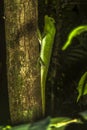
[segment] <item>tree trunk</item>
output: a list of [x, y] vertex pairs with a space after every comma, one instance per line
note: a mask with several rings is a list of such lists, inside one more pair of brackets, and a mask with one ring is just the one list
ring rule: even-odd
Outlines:
[[40, 82], [40, 70], [37, 66], [37, 63], [39, 55], [39, 47], [37, 33], [37, 28], [38, 22], [37, 24], [38, 18], [38, 14], [37, 12], [38, 8], [37, 0], [33, 1], [34, 0], [21, 0], [23, 1], [15, 0], [16, 1], [8, 0], [4, 0], [5, 17], [5, 21], [6, 41], [6, 46], [7, 60], [6, 58], [7, 64], [7, 69], [8, 87], [9, 97], [10, 111], [11, 121], [13, 124], [22, 122], [35, 120], [35, 119], [40, 117], [41, 115], [41, 101]]

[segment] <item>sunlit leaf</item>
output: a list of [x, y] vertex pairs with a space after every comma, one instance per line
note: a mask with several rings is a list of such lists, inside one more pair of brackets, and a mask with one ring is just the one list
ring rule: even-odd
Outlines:
[[[47, 130], [65, 130], [65, 128], [68, 125], [72, 123], [81, 123], [81, 121], [79, 119], [72, 119], [67, 117], [57, 117], [57, 118], [53, 118], [51, 119], [50, 127], [49, 128], [51, 128], [52, 127], [53, 129], [47, 129]], [[54, 128], [53, 127], [54, 127]]]

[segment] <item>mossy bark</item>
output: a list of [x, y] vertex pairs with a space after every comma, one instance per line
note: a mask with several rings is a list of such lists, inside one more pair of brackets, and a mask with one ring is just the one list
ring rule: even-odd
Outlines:
[[37, 63], [39, 55], [39, 47], [37, 33], [37, 28], [38, 22], [37, 24], [38, 18], [38, 12], [37, 14], [38, 9], [38, 5], [37, 0], [33, 1], [34, 0], [21, 0], [23, 1], [17, 0], [13, 0], [15, 1], [9, 0], [5, 0], [4, 3], [5, 15], [4, 20], [5, 18], [5, 22], [6, 42], [6, 48], [7, 60], [6, 58], [7, 64], [7, 70], [8, 86], [10, 110], [10, 114], [12, 123], [17, 123], [35, 120], [41, 116], [41, 102], [40, 83], [40, 70], [37, 66]]

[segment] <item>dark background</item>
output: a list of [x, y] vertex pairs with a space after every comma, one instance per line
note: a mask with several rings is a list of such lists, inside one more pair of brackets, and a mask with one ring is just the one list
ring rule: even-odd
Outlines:
[[10, 117], [9, 114], [9, 110], [8, 97], [7, 82], [7, 77], [6, 62], [6, 47], [5, 34], [5, 30], [4, 15], [4, 4], [3, 0], [1, 0], [0, 5], [0, 124], [8, 124], [10, 118], [8, 117]]

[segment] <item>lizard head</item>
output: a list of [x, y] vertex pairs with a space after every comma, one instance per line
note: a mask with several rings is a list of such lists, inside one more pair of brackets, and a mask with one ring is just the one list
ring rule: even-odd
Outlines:
[[44, 30], [48, 32], [49, 31], [50, 33], [50, 29], [53, 28], [54, 28], [55, 21], [54, 18], [50, 17], [47, 15], [45, 15], [44, 19], [45, 27], [44, 25]]
[[55, 23], [55, 22], [54, 18], [50, 17], [47, 15], [45, 15], [45, 23], [50, 23], [48, 22], [54, 23]]

